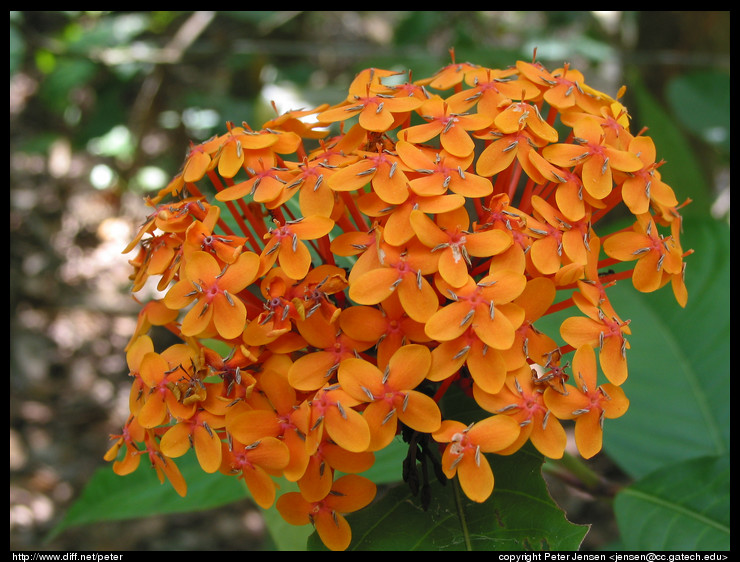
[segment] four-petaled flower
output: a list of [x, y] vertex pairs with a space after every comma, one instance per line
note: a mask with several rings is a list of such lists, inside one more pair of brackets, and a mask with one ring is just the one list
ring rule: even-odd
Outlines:
[[431, 365], [431, 354], [428, 348], [419, 344], [409, 344], [398, 349], [390, 359], [384, 371], [367, 361], [358, 358], [345, 360], [339, 367], [338, 380], [342, 388], [356, 400], [369, 403], [362, 413], [372, 431], [369, 450], [376, 451], [386, 447], [397, 433], [399, 420], [410, 428], [423, 433], [430, 433], [438, 429], [441, 422], [441, 414], [436, 403], [432, 398], [416, 389], [426, 377]]
[[345, 550], [351, 542], [351, 528], [343, 515], [357, 511], [368, 505], [374, 499], [377, 487], [373, 482], [362, 476], [351, 474], [347, 474], [337, 479], [326, 497], [319, 501], [312, 502], [308, 501], [298, 492], [289, 492], [280, 496], [276, 503], [276, 508], [286, 521], [294, 525], [300, 525], [313, 524], [323, 543], [331, 550]]
[[446, 444], [442, 457], [442, 470], [449, 479], [457, 475], [461, 487], [466, 496], [476, 502], [485, 502], [494, 489], [494, 475], [485, 453], [494, 453], [505, 449], [514, 443], [520, 433], [519, 424], [510, 416], [495, 415], [466, 426], [462, 422], [451, 420], [444, 420], [439, 429], [431, 435], [436, 441]]
[[544, 402], [548, 409], [559, 419], [575, 419], [575, 441], [581, 455], [585, 458], [591, 458], [601, 450], [602, 444], [604, 418], [619, 418], [628, 410], [629, 402], [622, 387], [609, 383], [599, 385], [597, 381], [597, 367], [594, 349], [587, 344], [578, 348], [573, 358], [574, 385], [565, 385], [565, 392], [560, 392], [551, 387], [545, 389]]
[[551, 144], [543, 149], [542, 155], [553, 164], [567, 168], [583, 165], [582, 176], [584, 189], [596, 199], [601, 200], [611, 193], [613, 186], [613, 170], [624, 172], [636, 172], [644, 166], [637, 155], [629, 151], [615, 148], [605, 142], [605, 134], [600, 124], [596, 119], [587, 116], [577, 121], [574, 125], [573, 130], [579, 144]]
[[247, 316], [245, 305], [237, 295], [256, 279], [259, 266], [259, 257], [252, 252], [243, 251], [234, 263], [221, 266], [211, 254], [199, 250], [191, 256], [186, 265], [183, 277], [169, 290], [164, 299], [166, 306], [175, 309], [184, 309], [194, 301], [197, 303], [188, 311], [182, 322], [182, 333], [187, 336], [196, 336], [200, 334], [212, 332], [211, 327], [222, 337], [229, 340], [239, 337], [245, 328]]

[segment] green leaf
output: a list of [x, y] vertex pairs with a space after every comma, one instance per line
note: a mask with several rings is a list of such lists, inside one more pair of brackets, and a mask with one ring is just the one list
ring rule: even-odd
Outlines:
[[615, 498], [615, 512], [625, 548], [629, 550], [673, 550], [696, 551], [730, 550], [730, 465], [729, 454], [716, 457], [703, 457], [664, 467], [650, 474], [638, 482], [622, 490]]
[[372, 467], [360, 475], [364, 476], [377, 484], [393, 484], [401, 481], [402, 477], [402, 464], [408, 450], [409, 445], [403, 441], [400, 436], [396, 436], [390, 444], [384, 448], [374, 453], [375, 457], [375, 461]]
[[[493, 468], [496, 480], [492, 496], [484, 503], [472, 502], [462, 494], [456, 480], [448, 481], [444, 486], [435, 480], [431, 485], [432, 502], [426, 512], [422, 508], [419, 499], [412, 494], [408, 486], [401, 484], [391, 487], [385, 492], [379, 491], [379, 498], [368, 507], [347, 517], [352, 529], [353, 537], [349, 550], [401, 550], [405, 551], [446, 550], [490, 551], [499, 550], [578, 550], [588, 528], [570, 523], [549, 495], [541, 473], [543, 457], [529, 446], [510, 456], [486, 455]], [[309, 540], [309, 549], [323, 549], [315, 533]]]
[[667, 84], [666, 95], [674, 114], [686, 128], [706, 142], [720, 148], [729, 154], [730, 146], [730, 77], [729, 72], [710, 71], [703, 71], [675, 77]]
[[70, 508], [63, 519], [51, 532], [48, 540], [70, 527], [98, 522], [139, 518], [153, 515], [188, 512], [209, 509], [247, 498], [249, 492], [241, 480], [218, 473], [210, 474], [203, 472], [192, 452], [178, 460], [177, 464], [187, 483], [188, 489], [186, 498], [179, 496], [167, 481], [161, 484], [154, 470], [150, 470], [143, 459], [140, 468], [134, 473], [124, 476], [116, 475], [110, 466], [102, 467], [96, 471], [78, 499]]
[[[308, 525], [304, 526], [297, 526], [290, 524], [284, 520], [277, 509], [274, 504], [268, 510], [262, 510], [264, 521], [274, 550], [287, 551], [305, 551], [308, 537], [313, 531], [313, 527]], [[282, 477], [275, 480], [279, 486], [278, 496], [284, 493], [300, 491], [297, 484], [286, 480]]]
[[623, 387], [630, 400], [630, 408], [622, 418], [605, 421], [604, 448], [621, 467], [634, 477], [639, 477], [666, 464], [700, 456], [725, 454], [729, 449], [730, 413], [729, 391], [730, 379], [730, 262], [729, 227], [723, 223], [708, 219], [704, 221], [687, 221], [681, 238], [684, 248], [693, 248], [695, 252], [687, 258], [686, 282], [690, 298], [685, 310], [675, 302], [670, 286], [649, 294], [638, 293], [629, 281], [622, 281], [608, 293], [622, 319], [631, 319], [628, 356], [630, 374]]

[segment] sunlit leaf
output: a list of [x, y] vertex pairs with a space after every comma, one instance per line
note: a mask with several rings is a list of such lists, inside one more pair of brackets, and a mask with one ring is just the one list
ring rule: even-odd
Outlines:
[[96, 471], [79, 498], [70, 508], [63, 519], [51, 532], [49, 539], [70, 527], [98, 522], [131, 519], [163, 514], [191, 512], [218, 507], [248, 497], [247, 488], [241, 480], [218, 473], [208, 474], [201, 469], [193, 453], [176, 460], [188, 486], [187, 497], [180, 497], [167, 482], [161, 485], [154, 470], [150, 470], [144, 461], [137, 471], [127, 476], [118, 476], [109, 466], [101, 467]]

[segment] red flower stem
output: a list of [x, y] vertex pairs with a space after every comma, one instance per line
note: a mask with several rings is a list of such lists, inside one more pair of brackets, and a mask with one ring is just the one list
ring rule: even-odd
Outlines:
[[[261, 246], [243, 219], [241, 214], [236, 209], [232, 201], [225, 202], [227, 207], [236, 221], [239, 225], [243, 233], [252, 247], [257, 253], [261, 253]], [[207, 175], [218, 192], [222, 191], [224, 187], [214, 170], [208, 170]]]
[[602, 209], [598, 209], [592, 214], [591, 221], [592, 225], [593, 225], [610, 212], [622, 201], [621, 190], [614, 188], [602, 201], [606, 206]]
[[523, 170], [520, 163], [519, 163], [518, 159], [515, 159], [513, 165], [512, 171], [508, 185], [508, 195], [510, 200], [513, 201], [520, 178]]
[[248, 311], [247, 316], [249, 318], [255, 318], [264, 311], [264, 303], [262, 299], [247, 288], [239, 292], [238, 295], [244, 303]]
[[442, 381], [440, 386], [433, 397], [434, 401], [438, 403], [442, 398], [453, 382], [457, 380], [460, 377], [459, 372]]
[[614, 273], [601, 276], [599, 277], [603, 284], [612, 283], [618, 280], [622, 280], [631, 278], [634, 270], [632, 269]]
[[366, 222], [364, 216], [357, 207], [355, 201], [350, 192], [342, 191], [341, 196], [348, 210], [359, 230], [365, 231], [369, 231], [369, 226]]
[[543, 316], [555, 313], [566, 309], [574, 306], [574, 302], [571, 296], [568, 298], [563, 300], [550, 306], [543, 315]]
[[318, 251], [319, 255], [322, 259], [324, 264], [336, 265], [333, 254], [330, 247], [330, 240], [328, 236], [322, 236], [318, 241]]
[[481, 274], [487, 273], [490, 268], [491, 263], [492, 259], [488, 258], [475, 266], [471, 268], [471, 277], [475, 278]]
[[[186, 187], [189, 193], [194, 196], [200, 198], [206, 199], [205, 197], [199, 189], [196, 184], [192, 183], [185, 183]], [[223, 233], [227, 235], [234, 235], [233, 230], [227, 225], [223, 219], [219, 215], [219, 218], [217, 222]], [[198, 217], [198, 220], [202, 220], [202, 217]]]
[[[548, 104], [547, 109], [547, 114], [546, 121], [549, 125], [554, 127], [555, 121], [558, 115], [558, 111], [552, 106]], [[539, 107], [540, 113], [542, 116], [543, 107]]]
[[340, 227], [344, 232], [353, 232], [358, 231], [357, 227], [350, 220], [346, 213], [342, 213], [336, 220], [336, 225]]
[[493, 195], [504, 193], [507, 191], [506, 186], [512, 172], [512, 166], [509, 166], [504, 170], [496, 175], [496, 179], [494, 185]]
[[546, 200], [548, 200], [554, 193], [556, 189], [557, 184], [553, 182], [548, 182], [547, 184], [543, 184], [538, 191], [537, 195]]

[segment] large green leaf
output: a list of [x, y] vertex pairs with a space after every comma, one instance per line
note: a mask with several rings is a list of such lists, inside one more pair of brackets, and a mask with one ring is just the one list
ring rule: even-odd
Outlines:
[[52, 531], [48, 538], [52, 538], [70, 527], [105, 521], [130, 519], [162, 514], [191, 512], [213, 508], [248, 497], [248, 492], [243, 482], [234, 477], [228, 477], [220, 473], [208, 474], [201, 469], [193, 453], [176, 461], [188, 485], [187, 497], [180, 497], [167, 481], [161, 485], [155, 472], [143, 464], [136, 472], [125, 476], [116, 475], [109, 466], [99, 468], [95, 473], [76, 502], [70, 508], [64, 518]]
[[657, 470], [636, 483], [622, 490], [615, 498], [615, 511], [624, 546], [631, 550], [673, 550], [696, 551], [726, 550], [730, 549], [730, 465], [729, 454], [716, 457], [704, 457], [693, 459]]
[[730, 150], [730, 73], [712, 70], [695, 72], [685, 75], [679, 75], [670, 80], [666, 88], [666, 97], [671, 106], [673, 115], [689, 130], [707, 143], [719, 148], [729, 154]]
[[688, 221], [682, 239], [684, 247], [696, 250], [687, 260], [686, 282], [690, 299], [685, 309], [677, 306], [669, 285], [655, 293], [645, 294], [637, 292], [628, 280], [620, 283], [609, 293], [618, 314], [631, 321], [630, 349], [628, 355], [630, 374], [623, 386], [631, 402], [627, 414], [620, 419], [606, 421], [604, 447], [620, 466], [634, 477], [639, 477], [666, 464], [694, 457], [725, 454], [729, 449], [730, 407], [729, 399], [730, 301], [729, 226], [716, 221]]
[[[354, 538], [348, 550], [393, 550], [416, 551], [464, 550], [481, 551], [506, 550], [577, 550], [589, 528], [570, 523], [549, 495], [541, 473], [543, 457], [529, 446], [511, 456], [486, 455], [493, 468], [496, 480], [493, 495], [484, 503], [472, 502], [462, 494], [456, 480], [448, 481], [444, 486], [435, 481], [432, 484], [432, 500], [427, 510], [422, 509], [420, 501], [407, 486], [400, 484], [392, 487], [367, 508], [348, 516]], [[323, 548], [315, 533], [309, 541], [309, 549]]]

